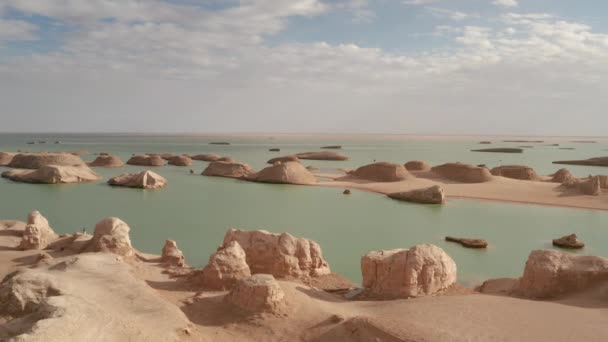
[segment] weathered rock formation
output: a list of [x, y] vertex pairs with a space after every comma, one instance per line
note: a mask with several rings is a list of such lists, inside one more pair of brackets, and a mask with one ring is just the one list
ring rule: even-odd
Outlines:
[[209, 176], [226, 177], [230, 178], [245, 179], [252, 179], [256, 172], [248, 164], [238, 163], [234, 163], [217, 161], [215, 162], [211, 162], [207, 167], [202, 173], [202, 175]]
[[110, 168], [121, 167], [125, 164], [124, 163], [119, 157], [105, 154], [97, 157], [93, 162], [89, 163], [88, 162], [88, 166], [93, 167], [105, 167]]
[[488, 169], [484, 167], [479, 167], [468, 164], [460, 163], [447, 163], [442, 165], [436, 166], [431, 169], [434, 173], [444, 178], [454, 181], [466, 183], [480, 183], [492, 181], [492, 175]]
[[35, 268], [23, 268], [7, 276], [0, 286], [0, 315], [13, 317], [8, 321], [3, 321], [0, 331], [0, 339], [12, 341], [42, 341], [49, 342], [72, 341], [133, 341], [137, 340], [150, 341], [178, 341], [186, 337], [181, 332], [191, 324], [184, 314], [178, 307], [159, 297], [155, 290], [139, 279], [135, 277], [129, 265], [114, 255], [99, 253], [97, 254], [85, 254], [74, 257], [52, 260], [48, 265], [40, 264]]
[[408, 249], [399, 249], [380, 251], [372, 251], [361, 258], [361, 267], [363, 278], [363, 286], [374, 294], [384, 297], [395, 298], [416, 297], [434, 294], [447, 288], [456, 282], [457, 274], [457, 268], [455, 262], [439, 247], [428, 244], [421, 244]]
[[78, 156], [67, 153], [23, 153], [14, 155], [8, 166], [13, 168], [22, 169], [39, 169], [45, 166], [53, 165], [56, 166], [86, 166], [85, 162]]
[[431, 168], [429, 164], [423, 161], [420, 161], [417, 160], [413, 161], [409, 161], [405, 163], [404, 167], [409, 171], [429, 171]]
[[542, 299], [555, 297], [579, 291], [590, 289], [599, 284], [608, 282], [608, 259], [595, 256], [580, 255], [552, 250], [536, 250], [531, 253], [528, 258], [523, 275], [516, 290], [518, 294], [529, 297]]
[[246, 256], [245, 252], [237, 241], [231, 241], [219, 248], [214, 254], [210, 256], [208, 263], [202, 271], [202, 284], [206, 289], [217, 290], [222, 290], [231, 289], [239, 280], [247, 278], [252, 274], [246, 260]]
[[123, 221], [118, 218], [112, 217], [108, 217], [98, 222], [95, 227], [94, 235], [85, 248], [85, 252], [108, 252], [123, 256], [131, 256], [134, 254], [129, 235], [130, 227]]
[[156, 167], [165, 165], [165, 160], [160, 157], [161, 156], [156, 155], [152, 156], [146, 155], [138, 155], [131, 157], [127, 162], [127, 164], [131, 165], [142, 166], [154, 166]]
[[429, 204], [441, 204], [445, 203], [445, 195], [443, 190], [439, 185], [435, 185], [430, 187], [422, 189], [417, 189], [409, 191], [403, 192], [392, 193], [388, 194], [388, 197], [398, 200], [418, 203]]
[[445, 239], [446, 241], [459, 243], [460, 244], [464, 247], [469, 248], [487, 248], [488, 244], [487, 240], [480, 239], [460, 238], [448, 236], [446, 236]]
[[217, 161], [222, 162], [233, 163], [237, 163], [239, 162], [235, 159], [231, 157], [222, 157], [217, 160]]
[[192, 159], [186, 156], [182, 155], [178, 156], [174, 156], [168, 159], [167, 159], [169, 164], [171, 165], [178, 166], [191, 166], [192, 164]]
[[342, 146], [340, 145], [330, 145], [321, 147], [323, 149], [342, 149]]
[[554, 246], [565, 248], [574, 249], [580, 249], [584, 247], [586, 245], [581, 241], [579, 240], [576, 234], [571, 234], [562, 237], [558, 239], [554, 239], [552, 242]]
[[267, 161], [267, 163], [272, 165], [278, 162], [282, 163], [289, 162], [299, 162], [299, 158], [297, 156], [293, 155], [288, 155], [290, 156], [285, 156], [281, 157], [273, 158]]
[[172, 266], [183, 267], [185, 263], [185, 258], [181, 250], [180, 251], [175, 240], [166, 240], [165, 244], [162, 249], [161, 260], [162, 263], [168, 266]]
[[210, 162], [216, 161], [220, 159], [222, 157], [216, 154], [199, 154], [197, 155], [191, 156], [191, 159], [194, 160]]
[[492, 175], [515, 179], [524, 180], [536, 181], [540, 179], [537, 173], [531, 168], [527, 166], [513, 165], [506, 165], [504, 166], [499, 166], [494, 168], [490, 171]]
[[95, 172], [85, 165], [77, 166], [69, 166], [47, 165], [35, 170], [25, 169], [16, 169], [7, 171], [2, 173], [2, 177], [21, 182], [34, 183], [53, 184], [76, 183], [96, 181], [100, 178]]
[[165, 178], [154, 172], [149, 170], [145, 170], [138, 173], [130, 173], [124, 174], [111, 178], [108, 182], [108, 184], [115, 186], [129, 187], [133, 188], [152, 189], [156, 189], [164, 187], [167, 183], [167, 180]]
[[556, 164], [580, 165], [589, 166], [604, 166], [604, 167], [608, 166], [608, 157], [595, 157], [597, 158], [592, 158], [584, 160], [575, 160], [555, 161], [552, 163]]
[[15, 155], [15, 153], [1, 152], [0, 153], [0, 166], [5, 166], [9, 165]]
[[306, 185], [317, 183], [316, 177], [300, 163], [291, 161], [292, 162], [277, 163], [258, 172], [255, 178], [256, 182], [273, 183], [295, 184]]
[[329, 274], [330, 270], [328, 263], [323, 258], [320, 246], [314, 241], [302, 238], [297, 238], [287, 233], [278, 234], [270, 233], [263, 230], [247, 231], [231, 229], [225, 234], [223, 246], [227, 246], [231, 241], [237, 241], [245, 252], [247, 262], [252, 274], [262, 273], [271, 274], [278, 278], [285, 278], [292, 277], [299, 278], [314, 277]]
[[523, 149], [519, 148], [488, 148], [486, 149], [480, 149], [470, 150], [473, 152], [480, 152], [499, 153], [523, 153]]
[[286, 309], [285, 295], [279, 284], [271, 274], [255, 274], [256, 275], [240, 280], [232, 290], [225, 298], [226, 301], [237, 307], [250, 313], [264, 313], [275, 314], [284, 313]]
[[317, 152], [307, 152], [295, 154], [299, 159], [312, 160], [328, 160], [339, 161], [348, 160], [348, 157], [336, 152], [330, 151], [321, 151]]
[[279, 152], [280, 150], [280, 148], [270, 148], [269, 151], [272, 152]]
[[560, 183], [564, 183], [571, 182], [576, 180], [576, 177], [567, 169], [563, 168], [558, 170], [558, 171], [551, 175], [551, 182]]
[[413, 178], [415, 177], [409, 173], [403, 165], [385, 162], [378, 162], [360, 167], [348, 174], [348, 177], [378, 182], [395, 182]]
[[50, 226], [48, 220], [38, 211], [32, 211], [28, 216], [27, 224], [23, 233], [22, 239], [18, 248], [26, 250], [35, 249], [41, 250], [46, 248], [52, 241], [58, 238], [57, 234], [53, 230]]
[[578, 187], [580, 191], [584, 194], [594, 196], [599, 196], [601, 193], [601, 180], [599, 176], [592, 176], [586, 180], [578, 182]]

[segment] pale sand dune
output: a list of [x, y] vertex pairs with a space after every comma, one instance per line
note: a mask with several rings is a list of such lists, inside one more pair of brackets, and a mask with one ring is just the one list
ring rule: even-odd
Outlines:
[[[51, 271], [62, 292], [52, 303], [65, 306], [67, 311], [60, 317], [39, 321], [38, 332], [50, 331], [53, 335], [37, 336], [25, 340], [68, 341], [86, 337], [89, 341], [118, 339], [125, 340], [165, 341], [176, 339], [186, 341], [472, 341], [608, 341], [608, 300], [605, 289], [588, 294], [579, 294], [553, 302], [546, 302], [479, 294], [461, 290], [452, 295], [385, 301], [351, 301], [296, 282], [280, 281], [289, 309], [284, 316], [249, 316], [223, 301], [226, 292], [205, 292], [195, 283], [170, 278], [159, 264], [134, 260], [119, 262], [105, 253], [82, 255], [91, 260], [75, 268], [69, 266], [67, 271]], [[39, 251], [18, 251], [13, 248], [18, 245], [24, 224], [0, 220], [0, 278], [19, 267], [33, 265]], [[46, 251], [55, 256], [54, 263], [73, 258], [64, 252]], [[6, 324], [7, 317], [0, 317], [0, 336], [15, 323]], [[44, 273], [49, 267], [41, 266], [32, 271]]]
[[357, 189], [385, 194], [400, 192], [429, 187], [433, 185], [440, 185], [448, 198], [465, 198], [485, 200], [513, 202], [602, 210], [608, 210], [608, 191], [598, 196], [589, 196], [574, 192], [570, 192], [560, 188], [560, 184], [540, 181], [525, 181], [496, 176], [490, 182], [469, 184], [453, 182], [437, 176], [430, 172], [414, 172], [415, 178], [397, 182], [381, 183], [355, 179], [343, 180], [338, 180], [344, 174], [314, 174], [318, 177], [335, 181], [320, 182], [315, 185], [344, 188]]

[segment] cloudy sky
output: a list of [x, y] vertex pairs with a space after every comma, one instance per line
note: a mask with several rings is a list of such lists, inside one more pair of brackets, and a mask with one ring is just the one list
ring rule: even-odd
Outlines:
[[53, 132], [330, 132], [351, 133], [604, 135], [608, 133], [608, 1], [598, 0], [0, 0], [0, 131]]

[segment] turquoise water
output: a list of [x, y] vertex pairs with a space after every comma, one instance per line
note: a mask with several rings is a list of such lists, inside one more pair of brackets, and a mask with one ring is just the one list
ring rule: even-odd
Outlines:
[[[138, 171], [143, 167], [128, 166], [118, 169], [95, 168], [104, 178], [98, 183], [71, 185], [30, 185], [0, 179], [0, 218], [24, 220], [29, 210], [38, 209], [48, 218], [56, 231], [67, 234], [86, 227], [91, 233], [96, 222], [107, 216], [118, 216], [130, 224], [133, 244], [142, 251], [158, 254], [166, 238], [175, 239], [191, 265], [203, 266], [222, 240], [225, 231], [231, 227], [286, 232], [318, 241], [333, 270], [354, 280], [360, 280], [359, 260], [368, 250], [407, 247], [419, 243], [434, 243], [445, 249], [458, 263], [460, 281], [471, 285], [490, 277], [515, 276], [521, 274], [525, 260], [531, 249], [551, 248], [550, 240], [574, 231], [589, 245], [582, 253], [608, 256], [608, 212], [469, 200], [450, 200], [445, 206], [428, 206], [396, 202], [377, 194], [354, 191], [352, 196], [343, 196], [340, 189], [283, 185], [258, 184], [199, 175], [207, 163], [196, 161], [192, 167], [167, 166], [153, 169], [167, 178], [170, 185], [159, 191], [115, 188], [106, 185], [105, 180], [120, 173]], [[345, 162], [307, 162], [320, 167], [352, 167], [376, 160], [403, 162], [414, 159], [422, 159], [434, 164], [452, 161], [489, 164], [527, 164], [541, 173], [553, 172], [559, 167], [551, 164], [551, 160], [584, 158], [607, 155], [608, 144], [561, 144], [577, 150], [559, 150], [555, 147], [539, 146], [522, 154], [486, 154], [467, 151], [480, 146], [476, 141], [400, 141], [376, 138], [332, 140], [313, 138], [207, 138], [203, 137], [71, 135], [57, 136], [0, 135], [0, 151], [83, 150], [114, 153], [126, 160], [132, 153], [159, 152], [182, 153], [216, 153], [233, 157], [260, 169], [270, 157], [316, 149], [321, 145], [341, 144], [345, 147], [341, 152], [352, 158]], [[467, 249], [442, 241], [445, 235], [486, 238], [492, 247], [485, 251]], [[599, 174], [605, 169], [586, 167], [569, 167], [576, 175]], [[26, 140], [61, 140], [61, 144], [25, 145]], [[230, 140], [231, 146], [207, 145], [214, 140]], [[280, 153], [266, 151], [272, 147], [282, 148]], [[82, 157], [89, 162], [96, 156], [89, 154]], [[493, 146], [514, 146], [522, 144], [502, 143]], [[197, 172], [193, 175], [189, 173], [190, 167]]]

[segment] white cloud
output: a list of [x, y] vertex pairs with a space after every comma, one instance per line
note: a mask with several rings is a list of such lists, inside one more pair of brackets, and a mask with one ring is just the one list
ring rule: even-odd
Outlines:
[[[79, 27], [65, 37], [65, 43], [59, 51], [27, 57], [0, 59], [0, 100], [7, 112], [18, 113], [3, 123], [4, 127], [25, 127], [34, 121], [46, 129], [67, 130], [71, 129], [108, 130], [119, 122], [122, 130], [309, 131], [349, 131], [485, 133], [601, 133], [602, 125], [597, 124], [605, 114], [608, 73], [608, 34], [598, 33], [586, 24], [565, 21], [547, 14], [505, 14], [495, 27], [439, 25], [435, 27], [435, 34], [450, 33], [441, 39], [453, 39], [453, 46], [404, 55], [352, 44], [304, 43], [266, 45], [265, 37], [285, 29], [289, 16], [315, 16], [330, 9], [319, 1], [242, 0], [240, 6], [212, 10], [155, 1], [159, 5], [130, 12], [129, 6], [147, 6], [150, 1], [91, 1], [73, 10], [51, 5], [68, 2], [23, 0], [18, 2], [19, 10], [48, 15]], [[589, 120], [577, 120], [576, 127], [568, 122], [568, 114], [574, 113]], [[100, 22], [113, 13], [118, 17], [114, 21]], [[112, 6], [125, 6], [121, 12]], [[63, 127], [58, 124], [82, 126]]]
[[4, 19], [0, 18], [0, 43], [10, 41], [19, 41], [32, 40], [36, 39], [36, 35], [37, 27], [34, 25], [25, 21], [17, 20]]
[[426, 10], [432, 15], [436, 17], [444, 18], [448, 18], [452, 20], [459, 21], [467, 19], [476, 18], [480, 16], [475, 13], [468, 13], [441, 8], [435, 7], [425, 7]]
[[494, 0], [493, 3], [494, 5], [505, 8], [511, 8], [518, 7], [519, 5], [518, 1], [514, 0]]

